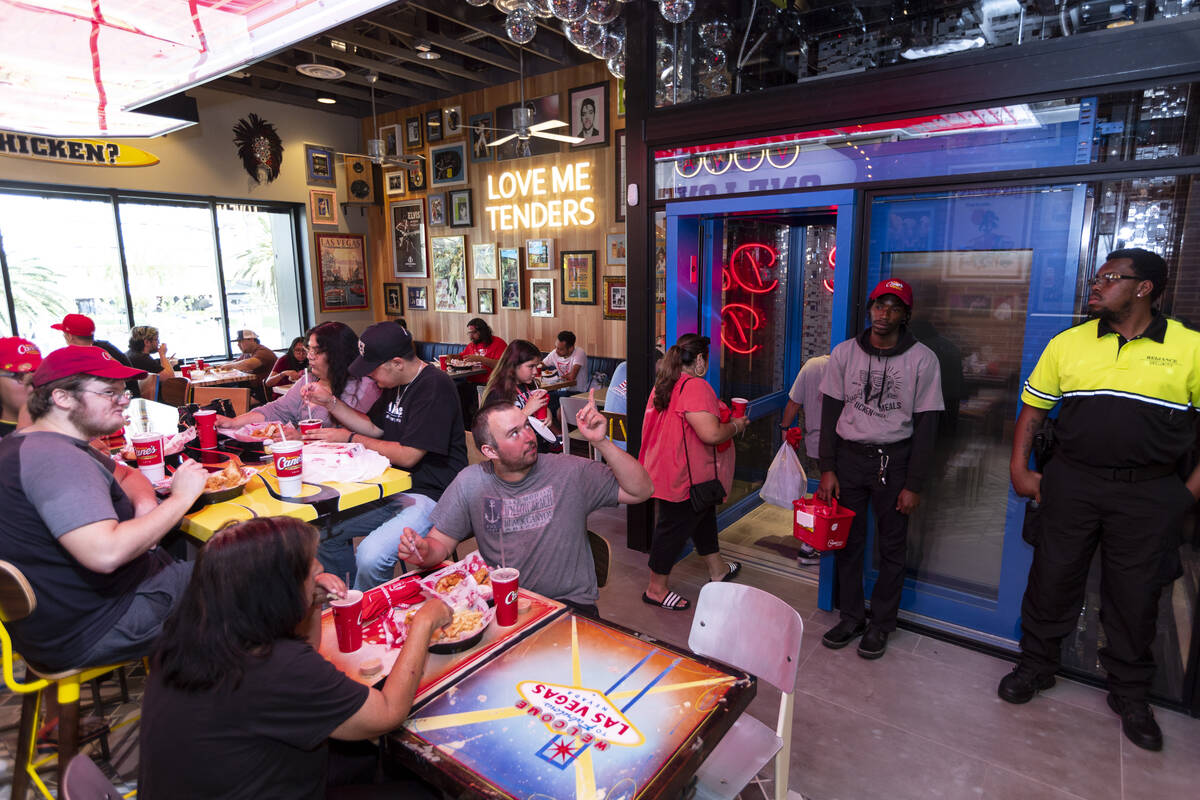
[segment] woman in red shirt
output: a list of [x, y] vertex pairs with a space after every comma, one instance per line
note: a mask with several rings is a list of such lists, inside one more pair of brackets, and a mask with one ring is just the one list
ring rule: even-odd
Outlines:
[[642, 601], [670, 610], [687, 610], [691, 602], [668, 589], [668, 576], [684, 544], [690, 537], [709, 572], [711, 580], [731, 581], [742, 568], [738, 562], [726, 563], [719, 551], [715, 505], [696, 508], [690, 498], [690, 486], [718, 479], [727, 494], [731, 485], [734, 462], [733, 447], [717, 448], [747, 427], [749, 420], [744, 417], [722, 422], [722, 411], [727, 411], [703, 376], [708, 372], [710, 338], [686, 333], [667, 352], [658, 367], [654, 388], [645, 412], [640, 460], [653, 479], [656, 502], [656, 522], [649, 561], [651, 576]]

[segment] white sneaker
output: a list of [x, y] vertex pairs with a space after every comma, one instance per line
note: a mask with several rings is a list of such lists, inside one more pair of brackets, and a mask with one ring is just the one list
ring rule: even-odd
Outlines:
[[822, 553], [804, 542], [800, 544], [800, 551], [797, 557], [797, 562], [798, 566], [807, 566], [816, 565], [820, 563]]

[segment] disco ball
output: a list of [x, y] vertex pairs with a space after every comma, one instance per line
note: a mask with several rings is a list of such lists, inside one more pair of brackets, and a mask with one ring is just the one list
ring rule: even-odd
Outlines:
[[554, 15], [550, 4], [550, 0], [529, 0], [529, 8], [538, 18], [552, 18]]
[[623, 48], [620, 53], [608, 59], [607, 64], [609, 70], [612, 75], [619, 79], [625, 78], [625, 54]]
[[588, 0], [550, 0], [550, 7], [555, 17], [564, 22], [572, 22], [579, 20], [585, 16], [588, 5]]
[[621, 52], [623, 48], [623, 41], [614, 34], [608, 33], [600, 37], [596, 44], [589, 48], [589, 52], [598, 59], [606, 60]]
[[662, 17], [667, 21], [673, 23], [680, 23], [688, 19], [694, 11], [695, 5], [695, 0], [660, 0], [659, 6]]
[[470, 5], [476, 7], [480, 7], [488, 4], [491, 0], [465, 0]]
[[590, 0], [587, 7], [586, 14], [586, 18], [590, 21], [597, 24], [605, 25], [614, 21], [620, 15], [620, 7], [616, 0]]
[[505, 29], [508, 36], [512, 41], [518, 44], [526, 44], [533, 40], [536, 33], [536, 23], [534, 15], [525, 8], [517, 8], [507, 15], [505, 23]]
[[582, 50], [586, 50], [595, 45], [605, 33], [604, 28], [585, 19], [580, 19], [573, 22], [564, 23], [563, 28], [568, 40], [578, 48]]
[[728, 43], [732, 37], [732, 25], [725, 18], [718, 18], [702, 23], [699, 27], [701, 42], [707, 47], [722, 47]]

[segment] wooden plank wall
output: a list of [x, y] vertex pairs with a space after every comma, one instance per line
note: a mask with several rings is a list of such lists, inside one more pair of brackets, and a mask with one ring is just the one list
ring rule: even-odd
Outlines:
[[[566, 328], [576, 333], [578, 343], [588, 354], [624, 358], [626, 351], [625, 320], [603, 320], [602, 281], [597, 277], [597, 306], [562, 305], [559, 254], [565, 250], [596, 250], [599, 275], [625, 275], [625, 267], [606, 265], [606, 235], [624, 232], [624, 222], [615, 222], [615, 183], [614, 162], [616, 131], [624, 128], [624, 117], [617, 117], [617, 84], [600, 61], [526, 79], [525, 96], [527, 100], [553, 93], [560, 94], [560, 119], [569, 122], [568, 91], [573, 88], [609, 80], [609, 146], [571, 152], [565, 143], [559, 153], [520, 159], [468, 165], [468, 185], [472, 190], [473, 228], [427, 227], [428, 236], [466, 235], [469, 313], [435, 312], [433, 280], [393, 278], [391, 244], [385, 202], [366, 208], [372, 308], [377, 320], [385, 319], [382, 284], [388, 282], [410, 285], [426, 285], [429, 311], [411, 311], [405, 303], [405, 320], [418, 341], [466, 342], [466, 321], [478, 315], [487, 320], [497, 335], [507, 340], [525, 337], [544, 350], [552, 350], [557, 332]], [[587, 228], [530, 229], [515, 231], [491, 231], [485, 209], [487, 176], [495, 178], [507, 170], [568, 165], [585, 158], [591, 161], [597, 221]], [[472, 277], [470, 245], [492, 242], [500, 246], [520, 246], [522, 254], [522, 310], [501, 309], [499, 280], [476, 280]], [[520, 101], [518, 84], [514, 82], [380, 115], [379, 125], [403, 125], [406, 118], [439, 108], [461, 105], [464, 125], [473, 114], [493, 112], [500, 106]], [[529, 276], [555, 278], [555, 317], [549, 318], [532, 317], [529, 312]], [[553, 238], [556, 269], [531, 272], [525, 268], [525, 239]], [[477, 315], [475, 287], [496, 289], [496, 314]], [[374, 134], [370, 118], [363, 121], [363, 140]], [[425, 199], [425, 193], [409, 194], [391, 200]], [[434, 143], [434, 147], [462, 140], [458, 137]], [[428, 160], [430, 145], [425, 142], [424, 154]], [[494, 123], [508, 127], [512, 121]]]

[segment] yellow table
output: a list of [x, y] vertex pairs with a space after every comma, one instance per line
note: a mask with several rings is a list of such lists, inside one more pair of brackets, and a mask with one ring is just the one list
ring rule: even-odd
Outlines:
[[409, 472], [389, 467], [380, 477], [369, 481], [351, 482], [303, 483], [301, 497], [285, 498], [280, 496], [273, 466], [268, 465], [247, 483], [243, 494], [228, 501], [207, 506], [184, 516], [179, 523], [179, 528], [192, 539], [201, 544], [206, 543], [224, 524], [259, 517], [284, 515], [311, 522], [322, 516], [353, 508], [406, 491], [412, 486]]

